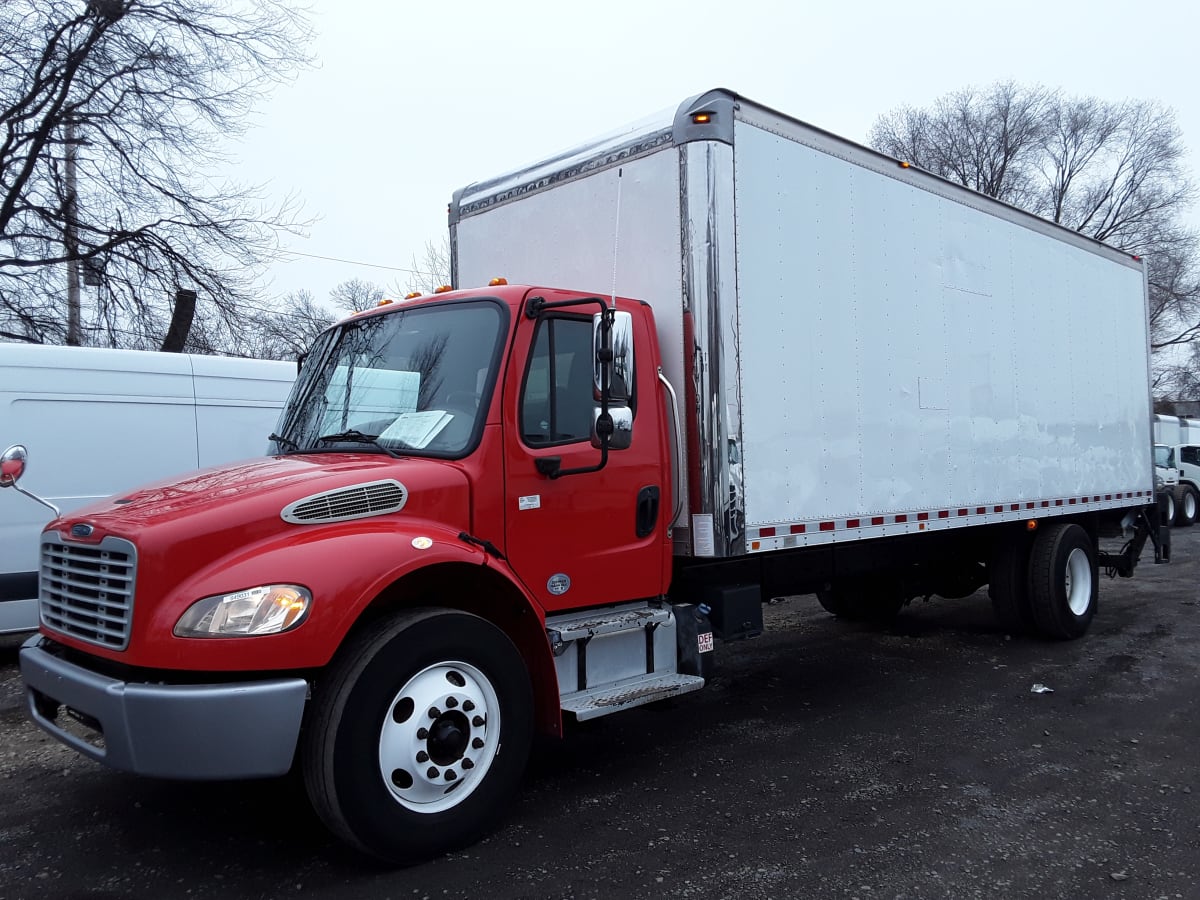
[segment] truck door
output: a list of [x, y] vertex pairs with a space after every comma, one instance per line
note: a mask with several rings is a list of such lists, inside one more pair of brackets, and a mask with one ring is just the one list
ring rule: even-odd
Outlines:
[[[628, 449], [609, 451], [606, 465], [598, 471], [552, 478], [538, 471], [538, 460], [558, 457], [561, 470], [597, 466], [602, 455], [590, 440], [594, 417], [592, 316], [557, 312], [520, 323], [507, 370], [504, 401], [506, 412], [506, 554], [511, 567], [549, 612], [658, 596], [665, 592], [669, 560], [665, 530], [670, 516], [662, 436], [649, 353], [644, 353], [635, 376], [633, 441]], [[635, 317], [635, 342], [649, 342], [644, 318]]]

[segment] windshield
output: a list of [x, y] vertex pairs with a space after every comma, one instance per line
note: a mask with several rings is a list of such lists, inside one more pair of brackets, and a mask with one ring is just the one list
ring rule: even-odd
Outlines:
[[309, 356], [289, 400], [282, 433], [273, 437], [281, 448], [291, 452], [355, 449], [459, 457], [474, 446], [494, 380], [504, 314], [502, 306], [486, 300], [416, 308], [349, 321], [322, 336]]
[[1159, 467], [1174, 467], [1173, 454], [1173, 449], [1165, 445], [1154, 445], [1154, 464]]

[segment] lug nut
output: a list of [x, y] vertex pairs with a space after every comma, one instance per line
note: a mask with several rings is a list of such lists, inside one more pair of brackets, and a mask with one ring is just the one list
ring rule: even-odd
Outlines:
[[422, 750], [416, 754], [416, 761], [419, 763], [424, 763], [429, 761], [429, 756], [427, 752]]
[[428, 737], [428, 730], [422, 727], [417, 730], [416, 735], [419, 740], [426, 740]]
[[431, 766], [427, 771], [427, 777], [431, 779], [435, 779], [440, 775], [439, 770], [435, 767]]
[[458, 706], [458, 702], [457, 699], [451, 696], [446, 699], [445, 703], [448, 708], [452, 709]]
[[469, 770], [473, 768], [474, 764], [472, 760], [468, 758], [464, 758], [461, 764], [464, 769]]
[[452, 769], [447, 769], [444, 776], [446, 781], [454, 781], [457, 777], [456, 772]]
[[475, 749], [482, 749], [484, 745], [484, 742], [481, 738], [477, 737], [472, 740], [472, 747]]
[[477, 715], [473, 717], [471, 724], [475, 727], [481, 727], [486, 723], [483, 717]]
[[436, 719], [435, 720], [441, 716], [441, 711], [436, 707], [431, 707], [428, 712], [428, 716], [432, 719]]
[[471, 712], [476, 708], [473, 702], [469, 700], [465, 700], [462, 706], [462, 709], [467, 712]]

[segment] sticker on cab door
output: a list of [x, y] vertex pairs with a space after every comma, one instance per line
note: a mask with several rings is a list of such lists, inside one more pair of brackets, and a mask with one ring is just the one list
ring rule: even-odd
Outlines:
[[560, 573], [551, 576], [547, 583], [547, 589], [550, 594], [557, 596], [564, 594], [570, 589], [571, 582], [568, 575]]
[[519, 510], [527, 510], [540, 508], [540, 495], [531, 495], [527, 496], [520, 496], [518, 502], [519, 506]]

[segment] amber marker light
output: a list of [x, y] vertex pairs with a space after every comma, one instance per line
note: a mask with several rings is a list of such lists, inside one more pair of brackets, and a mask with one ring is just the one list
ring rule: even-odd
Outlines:
[[442, 285], [434, 289], [433, 293], [438, 294], [449, 292], [453, 290], [453, 287], [450, 285]]
[[1031, 532], [1037, 530], [1038, 526], [1038, 521], [1035, 519], [1027, 520], [1026, 525], [1027, 530]]
[[377, 306], [386, 306], [394, 302], [389, 298], [385, 298], [378, 301]]
[[489, 282], [489, 286], [503, 286], [508, 284], [507, 279], [502, 277], [493, 277]]
[[899, 166], [902, 168], [907, 169], [911, 167], [910, 163], [906, 161], [899, 161]]
[[694, 124], [709, 124], [712, 120], [712, 115], [706, 112], [694, 113], [692, 119]]
[[413, 299], [422, 296], [421, 292], [417, 291], [413, 291], [405, 295], [404, 299], [408, 300], [409, 299]]

